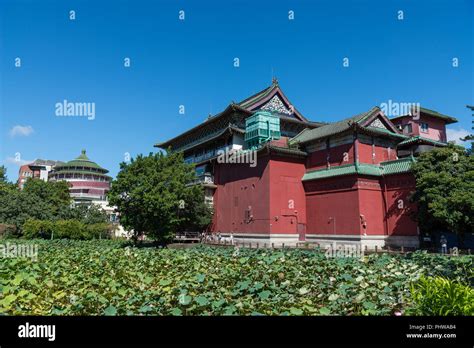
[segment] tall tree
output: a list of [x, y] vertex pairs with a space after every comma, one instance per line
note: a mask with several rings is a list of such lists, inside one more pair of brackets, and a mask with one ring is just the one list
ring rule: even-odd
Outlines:
[[60, 212], [60, 219], [71, 219], [78, 220], [86, 224], [109, 223], [109, 218], [106, 212], [100, 207], [94, 204], [78, 204], [73, 206]]
[[69, 194], [67, 182], [48, 182], [38, 179], [28, 179], [24, 186], [24, 190], [19, 190], [17, 186], [13, 184], [5, 183], [0, 184], [0, 223], [9, 224], [14, 224], [20, 231], [26, 219], [53, 220], [58, 219], [61, 213], [70, 208], [70, 204], [71, 200]]
[[458, 234], [462, 245], [466, 233], [474, 231], [474, 157], [467, 154], [466, 150], [462, 147], [451, 144], [447, 147], [439, 148], [421, 154], [413, 166], [413, 170], [416, 181], [416, 190], [413, 196], [414, 201], [418, 203], [418, 217], [420, 229], [424, 232], [444, 231], [448, 230]]
[[44, 181], [36, 178], [34, 179], [28, 179], [25, 184], [23, 189], [23, 193], [33, 196], [35, 199], [48, 205], [48, 210], [54, 216], [58, 215], [61, 210], [70, 206], [71, 202], [71, 198], [69, 192], [69, 184], [65, 181]]
[[134, 231], [135, 237], [145, 234], [157, 241], [164, 242], [169, 241], [177, 230], [193, 228], [202, 230], [209, 221], [210, 212], [204, 202], [204, 195], [203, 188], [198, 185], [189, 185], [195, 178], [194, 166], [184, 163], [182, 153], [165, 153], [150, 154], [146, 156], [140, 155], [129, 163], [121, 163], [121, 169], [113, 183], [108, 197], [111, 204], [117, 206], [121, 223], [126, 229]]
[[[474, 146], [474, 134], [470, 134], [465, 137], [460, 139], [463, 141], [471, 141], [471, 146], [468, 150], [468, 154], [471, 155], [473, 154]], [[474, 106], [468, 105], [466, 105], [467, 108], [474, 112]], [[472, 114], [473, 120], [472, 122], [474, 122], [474, 114]]]
[[0, 182], [7, 182], [6, 169], [3, 165], [1, 166], [0, 167]]

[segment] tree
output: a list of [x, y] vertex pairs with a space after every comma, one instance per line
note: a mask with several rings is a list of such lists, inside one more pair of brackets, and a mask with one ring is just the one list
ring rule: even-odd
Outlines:
[[202, 230], [209, 221], [210, 211], [205, 204], [203, 188], [199, 185], [189, 185], [195, 178], [194, 166], [185, 163], [181, 153], [173, 152], [165, 154], [160, 152], [155, 154], [151, 153], [147, 156], [139, 155], [129, 163], [121, 163], [121, 169], [114, 181], [108, 196], [111, 204], [116, 206], [120, 215], [121, 223], [126, 229], [134, 231], [135, 238], [144, 234], [160, 242], [169, 241], [176, 231], [193, 228]]
[[7, 182], [6, 169], [3, 165], [1, 166], [0, 167], [0, 182], [5, 182], [3, 183]]
[[464, 138], [460, 138], [461, 141], [471, 141], [471, 148], [468, 148], [467, 151], [468, 155], [472, 155], [473, 154], [474, 144], [474, 135], [472, 134], [465, 136]]
[[69, 187], [67, 183], [62, 181], [58, 182], [48, 182], [38, 179], [28, 179], [25, 184], [22, 191], [16, 185], [7, 183], [0, 183], [0, 223], [11, 224], [15, 225], [17, 230], [21, 230], [25, 221], [29, 219], [48, 220], [50, 221], [59, 218], [61, 213], [70, 208], [71, 200], [69, 194]]
[[56, 218], [66, 209], [70, 209], [71, 203], [71, 198], [69, 192], [69, 184], [65, 181], [45, 181], [36, 178], [27, 180], [22, 191], [26, 195], [32, 196], [30, 198], [37, 202], [41, 208], [48, 216], [49, 220]]
[[421, 154], [412, 168], [416, 181], [416, 190], [412, 198], [418, 205], [418, 217], [420, 228], [423, 232], [429, 233], [448, 230], [457, 234], [462, 245], [466, 233], [472, 233], [474, 229], [474, 157], [468, 155], [465, 149], [450, 143], [448, 147], [438, 148]]
[[78, 220], [85, 224], [89, 224], [108, 223], [109, 219], [107, 213], [100, 207], [94, 204], [77, 204], [68, 209], [64, 210], [60, 215], [60, 219], [71, 220]]
[[[465, 141], [471, 141], [471, 147], [472, 148], [468, 149], [468, 154], [471, 155], [472, 155], [474, 148], [474, 144], [473, 139], [474, 141], [474, 135], [472, 134], [470, 134], [465, 137], [460, 139], [460, 140]], [[465, 106], [472, 111], [474, 111], [474, 106], [468, 105]], [[474, 114], [471, 115], [474, 117]]]

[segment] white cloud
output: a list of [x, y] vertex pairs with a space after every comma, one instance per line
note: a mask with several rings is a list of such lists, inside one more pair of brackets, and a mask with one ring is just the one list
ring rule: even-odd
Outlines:
[[34, 130], [31, 126], [27, 126], [15, 125], [10, 131], [10, 135], [11, 137], [20, 136], [28, 136], [34, 132]]
[[22, 166], [22, 165], [31, 163], [34, 161], [30, 160], [23, 160], [13, 157], [7, 157], [5, 161], [6, 163], [13, 164], [18, 166]]
[[456, 128], [458, 129], [453, 129], [447, 128], [446, 133], [447, 131], [447, 140], [450, 141], [455, 141], [455, 143], [459, 145], [466, 146], [470, 143], [469, 142], [461, 141], [460, 138], [463, 138], [472, 133], [460, 127]]

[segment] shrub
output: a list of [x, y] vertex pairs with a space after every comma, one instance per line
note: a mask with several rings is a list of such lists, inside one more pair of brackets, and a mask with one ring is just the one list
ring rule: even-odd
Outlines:
[[109, 224], [105, 223], [98, 223], [94, 224], [86, 225], [87, 237], [86, 239], [104, 239], [109, 238], [110, 234], [109, 228]]
[[436, 316], [457, 315], [474, 315], [474, 290], [469, 286], [441, 277], [428, 277], [422, 276], [416, 283], [412, 284], [410, 290], [412, 298], [414, 302], [414, 307], [411, 314], [418, 315], [432, 315]]
[[28, 219], [23, 226], [23, 236], [28, 239], [40, 238], [47, 239], [73, 239], [77, 240], [100, 239], [106, 239], [110, 238], [110, 231], [109, 224], [104, 223], [86, 224], [78, 220], [73, 219], [52, 221]]
[[45, 220], [29, 219], [23, 224], [23, 236], [28, 239], [39, 238], [50, 238], [54, 228], [53, 222]]
[[68, 239], [86, 239], [85, 237], [87, 236], [86, 227], [83, 223], [77, 220], [71, 220], [59, 220], [55, 222], [54, 231], [54, 238], [61, 239], [63, 238]]

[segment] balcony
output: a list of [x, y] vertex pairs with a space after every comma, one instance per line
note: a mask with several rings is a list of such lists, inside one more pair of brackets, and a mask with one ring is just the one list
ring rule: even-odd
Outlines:
[[194, 163], [198, 163], [214, 157], [219, 155], [220, 151], [224, 152], [233, 149], [234, 149], [239, 145], [232, 144], [234, 145], [228, 145], [219, 147], [209, 150], [205, 152], [202, 152], [198, 155], [192, 155], [184, 159], [184, 162], [190, 164]]
[[82, 199], [87, 200], [99, 200], [104, 201], [106, 200], [106, 196], [105, 195], [86, 193], [78, 193], [70, 192], [70, 195], [73, 199], [78, 200]]
[[198, 175], [196, 179], [188, 184], [189, 185], [194, 185], [198, 184], [209, 185], [213, 186], [214, 184], [214, 178], [212, 174], [208, 173], [203, 173], [205, 174]]

